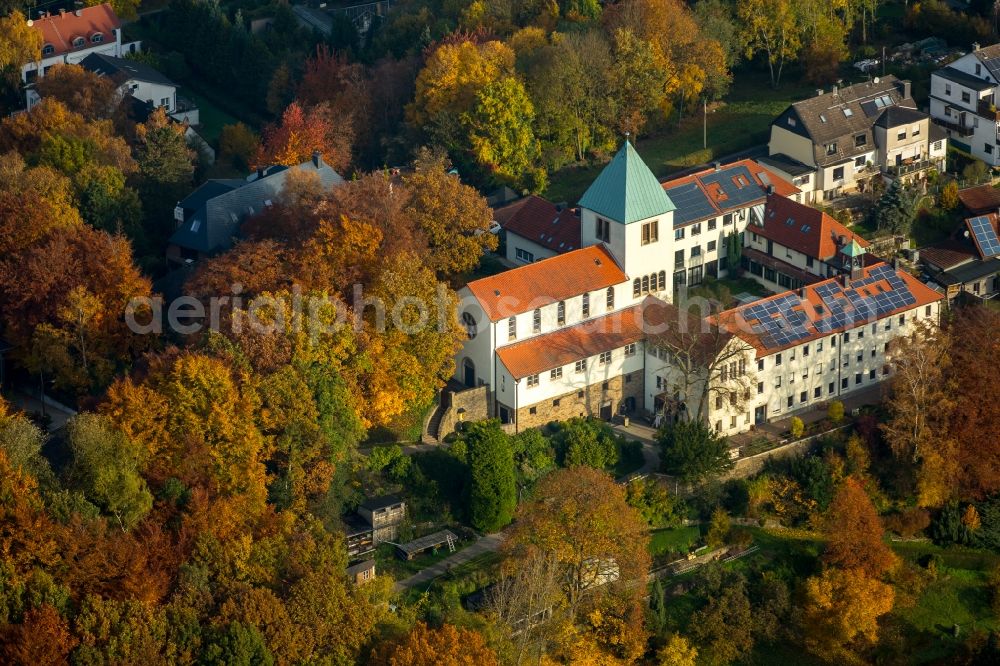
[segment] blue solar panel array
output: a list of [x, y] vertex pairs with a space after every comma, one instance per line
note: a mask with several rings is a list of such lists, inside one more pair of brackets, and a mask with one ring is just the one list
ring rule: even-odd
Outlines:
[[703, 191], [694, 181], [666, 189], [667, 194], [676, 207], [673, 220], [675, 226], [716, 214], [716, 210]]
[[[751, 324], [751, 329], [767, 348], [784, 347], [814, 335], [808, 323], [817, 331], [824, 334], [840, 329], [853, 327], [863, 322], [873, 321], [897, 309], [914, 305], [917, 301], [905, 281], [889, 266], [884, 264], [871, 270], [867, 277], [852, 281], [846, 290], [838, 281], [830, 281], [814, 289], [823, 302], [822, 310], [818, 308], [811, 314], [807, 314], [805, 308], [813, 309], [813, 305], [801, 299], [797, 293], [791, 292], [765, 302], [752, 304], [742, 310], [744, 320]], [[874, 293], [870, 295], [863, 293], [863, 289], [885, 280], [889, 285], [889, 289], [877, 285]]]
[[[754, 178], [750, 170], [744, 164], [722, 168], [696, 177], [710, 192], [715, 190], [716, 183], [724, 195], [723, 200], [719, 202], [722, 209], [726, 211], [742, 208], [765, 196], [765, 191]], [[674, 226], [679, 226], [692, 221], [712, 216], [717, 210], [710, 199], [696, 182], [691, 182], [664, 189], [677, 208], [674, 212]]]
[[984, 259], [1000, 255], [1000, 241], [990, 219], [984, 216], [979, 216], [966, 221], [973, 235], [976, 244], [981, 254]]

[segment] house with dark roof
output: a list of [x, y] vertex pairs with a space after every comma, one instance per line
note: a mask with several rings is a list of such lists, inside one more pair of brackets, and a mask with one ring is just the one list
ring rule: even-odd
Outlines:
[[985, 184], [959, 190], [958, 195], [959, 201], [968, 213], [972, 216], [1000, 212], [1000, 188], [996, 188], [991, 184]]
[[27, 63], [21, 67], [22, 82], [29, 84], [41, 77], [55, 64], [79, 64], [89, 55], [99, 53], [116, 57], [138, 50], [139, 43], [123, 45], [121, 31], [122, 24], [109, 3], [86, 7], [81, 7], [71, 11], [61, 10], [57, 13], [42, 12], [35, 18], [33, 11], [26, 23], [39, 33], [42, 43], [39, 61]]
[[910, 82], [891, 75], [844, 87], [835, 86], [828, 92], [820, 91], [814, 96], [791, 105], [772, 123], [768, 149], [769, 157], [761, 160], [770, 168], [787, 175], [790, 180], [806, 193], [805, 201], [819, 202], [857, 191], [867, 191], [875, 178], [888, 182], [898, 179], [908, 182], [925, 178], [929, 169], [943, 169], [947, 140], [946, 134], [930, 123], [928, 115], [918, 111], [911, 95]]
[[919, 259], [931, 281], [940, 287], [950, 304], [957, 298], [976, 300], [990, 300], [1000, 295], [1000, 216], [996, 211], [967, 218], [950, 238], [937, 244], [919, 249]]
[[519, 264], [529, 263], [580, 248], [581, 239], [579, 210], [556, 204], [536, 195], [531, 195], [494, 209], [494, 219], [500, 226], [504, 233], [507, 260]]
[[[94, 52], [79, 63], [84, 68], [101, 76], [105, 76], [114, 80], [123, 94], [129, 94], [138, 100], [146, 102], [154, 108], [164, 108], [169, 116], [178, 111], [177, 85], [156, 69], [141, 61], [115, 57]], [[186, 119], [192, 124], [198, 124], [196, 109], [195, 115]]]
[[315, 153], [312, 159], [294, 167], [274, 166], [261, 169], [244, 179], [210, 179], [176, 205], [173, 216], [178, 227], [168, 242], [167, 256], [169, 260], [180, 263], [191, 261], [230, 249], [239, 235], [240, 226], [245, 219], [271, 205], [279, 196], [292, 169], [315, 174], [324, 188], [330, 189], [344, 182], [343, 178], [324, 162], [320, 153]]
[[755, 217], [746, 230], [741, 262], [745, 272], [770, 290], [796, 289], [839, 274], [851, 259], [861, 255], [869, 243], [865, 239], [850, 232], [846, 227], [826, 213], [814, 208], [774, 194], [769, 196], [760, 217]]
[[935, 124], [944, 130], [956, 147], [971, 154], [993, 167], [1000, 166], [1000, 112], [997, 107], [1000, 99], [996, 91], [1000, 84], [1000, 43], [981, 48], [974, 43], [972, 51], [931, 74], [930, 114]]

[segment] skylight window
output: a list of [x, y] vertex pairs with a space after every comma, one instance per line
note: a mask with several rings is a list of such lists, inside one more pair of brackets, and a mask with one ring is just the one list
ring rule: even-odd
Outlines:
[[850, 108], [846, 108], [842, 110], [845, 117], [849, 117], [853, 116], [853, 112]]
[[804, 225], [801, 229], [802, 232], [805, 233], [809, 232], [810, 228], [811, 228], [810, 225], [806, 224], [808, 225]]
[[820, 114], [820, 118], [821, 122], [826, 123], [827, 121], [827, 119], [825, 115], [824, 114]]
[[201, 221], [198, 217], [192, 221], [191, 226], [191, 232], [196, 232], [200, 229]]
[[794, 224], [794, 219], [792, 218], [788, 218], [786, 221], [786, 225], [788, 225], [790, 226]]

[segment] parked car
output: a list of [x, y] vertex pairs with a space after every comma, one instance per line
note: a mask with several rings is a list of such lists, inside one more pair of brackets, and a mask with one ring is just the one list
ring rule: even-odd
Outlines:
[[853, 66], [858, 69], [862, 72], [867, 72], [875, 68], [879, 63], [879, 59], [864, 59], [854, 63]]

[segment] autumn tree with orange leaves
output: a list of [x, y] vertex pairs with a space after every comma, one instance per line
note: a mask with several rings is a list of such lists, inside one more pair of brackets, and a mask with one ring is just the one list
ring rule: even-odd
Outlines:
[[827, 541], [822, 560], [828, 566], [844, 569], [857, 569], [873, 577], [879, 577], [893, 569], [898, 563], [898, 559], [884, 542], [884, 527], [864, 488], [854, 477], [847, 477], [827, 510], [824, 531]]
[[394, 641], [390, 641], [375, 649], [371, 662], [372, 666], [462, 666], [466, 665], [487, 666], [499, 666], [500, 662], [495, 651], [489, 647], [481, 634], [477, 631], [448, 624], [432, 629], [422, 622], [418, 622], [406, 635]]
[[350, 117], [336, 112], [326, 102], [307, 109], [294, 102], [285, 109], [279, 123], [270, 126], [264, 130], [262, 144], [252, 167], [259, 168], [275, 165], [294, 166], [310, 160], [315, 152], [319, 152], [325, 162], [335, 169], [344, 171], [351, 162], [351, 146], [354, 131]]

